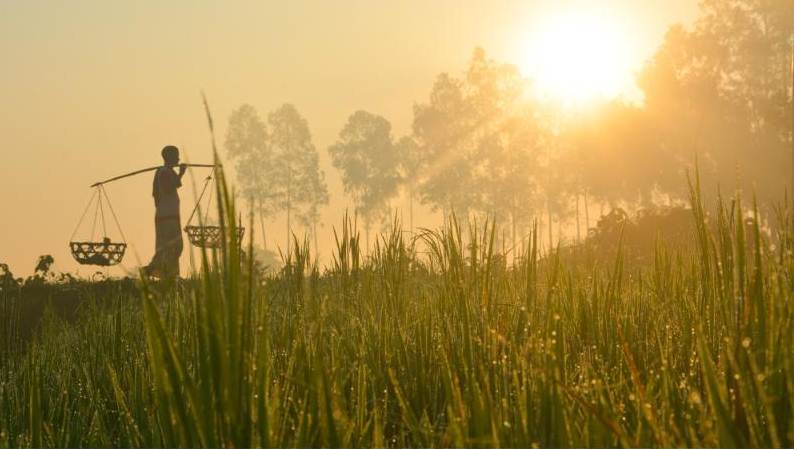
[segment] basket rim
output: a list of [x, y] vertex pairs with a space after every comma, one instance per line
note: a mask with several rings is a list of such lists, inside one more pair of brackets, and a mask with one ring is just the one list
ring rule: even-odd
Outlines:
[[[188, 225], [183, 229], [186, 231], [200, 230], [207, 229], [221, 229], [221, 227], [217, 225]], [[237, 227], [235, 228], [238, 232], [246, 230], [245, 229], [245, 227]]]
[[126, 242], [105, 242], [83, 241], [69, 241], [70, 248], [76, 245], [89, 245], [93, 247], [96, 246], [105, 246], [110, 247], [125, 248], [128, 246]]
[[[69, 241], [70, 252], [74, 260], [78, 263], [82, 265], [113, 266], [121, 263], [126, 253], [127, 246], [126, 242], [103, 242]], [[104, 263], [97, 263], [91, 262], [91, 258], [95, 256], [99, 256], [105, 259]]]
[[[184, 229], [188, 236], [190, 243], [196, 247], [214, 249], [221, 247], [223, 236], [221, 233], [222, 228], [220, 226], [212, 225], [187, 225]], [[236, 239], [239, 245], [243, 238], [245, 231], [245, 227], [236, 227]]]

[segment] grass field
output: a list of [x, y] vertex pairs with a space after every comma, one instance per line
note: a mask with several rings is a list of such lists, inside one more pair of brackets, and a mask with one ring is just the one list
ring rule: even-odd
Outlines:
[[[348, 221], [338, 232], [333, 264], [322, 270], [310, 261], [308, 244], [297, 242], [282, 272], [265, 278], [236, 248], [205, 256], [203, 271], [175, 287], [112, 281], [4, 288], [0, 302], [0, 447], [83, 446], [441, 447], [448, 446], [521, 447], [674, 447], [789, 447], [794, 445], [794, 325], [794, 224], [784, 211], [771, 237], [765, 237], [756, 226], [746, 227], [740, 202], [718, 204], [707, 217], [695, 183], [692, 199], [697, 246], [680, 250], [659, 243], [654, 262], [644, 267], [622, 262], [621, 251], [607, 256], [608, 264], [591, 264], [538, 254], [536, 243], [530, 244], [513, 267], [496, 249], [493, 225], [461, 226], [454, 222], [409, 242], [399, 228], [382, 236], [368, 258], [362, 255], [357, 235]], [[35, 300], [51, 305], [33, 333], [26, 309]], [[226, 224], [233, 228], [236, 216], [227, 191], [220, 190]], [[58, 305], [68, 289], [71, 306]]]

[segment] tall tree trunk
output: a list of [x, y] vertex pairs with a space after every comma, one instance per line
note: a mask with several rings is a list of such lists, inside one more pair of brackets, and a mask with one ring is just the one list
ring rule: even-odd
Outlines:
[[287, 193], [287, 218], [286, 222], [287, 234], [287, 239], [286, 243], [287, 247], [287, 258], [289, 258], [291, 254], [291, 240], [290, 242], [291, 236], [291, 190], [288, 186]]
[[560, 246], [561, 246], [562, 242], [562, 221], [561, 219], [557, 221], [558, 235], [557, 245]]
[[515, 264], [517, 250], [516, 245], [517, 232], [516, 227], [517, 227], [516, 218], [516, 212], [517, 208], [516, 204], [515, 195], [512, 202], [511, 221], [511, 236], [513, 251], [512, 259]]
[[313, 221], [312, 225], [314, 241], [315, 253], [317, 259], [319, 256], [319, 247], [318, 243], [317, 226], [317, 218], [318, 217], [314, 216], [312, 221]]
[[590, 225], [589, 218], [589, 212], [587, 190], [586, 188], [584, 191], [584, 199], [585, 219], [586, 223], [585, 230], [585, 237], [586, 239], [589, 234]]
[[409, 207], [410, 231], [413, 236], [414, 228], [413, 204], [414, 198], [414, 192], [413, 187], [412, 185], [409, 189]]
[[287, 235], [286, 246], [287, 244], [287, 258], [289, 258], [291, 254], [291, 226], [290, 222], [291, 218], [291, 205], [288, 199], [287, 212], [287, 219], [286, 223]]
[[262, 200], [260, 198], [259, 205], [259, 214], [260, 224], [262, 236], [263, 250], [267, 251], [267, 245], [265, 229], [264, 217]]
[[502, 255], [505, 259], [505, 263], [506, 261], [507, 252], [506, 249], [506, 240], [507, 242], [506, 235], [506, 231], [504, 227], [502, 227], [502, 239], [501, 237], [502, 243]]
[[576, 194], [576, 228], [577, 238], [576, 242], [578, 246], [581, 240], [580, 221], [580, 196], [578, 192]]
[[550, 202], [547, 198], [547, 204], [548, 226], [548, 234], [549, 248], [549, 252], [553, 251], [554, 246], [553, 242], [552, 215]]
[[287, 258], [289, 259], [291, 255], [291, 211], [292, 207], [291, 202], [291, 192], [292, 176], [291, 167], [288, 167], [287, 188], [287, 218], [286, 222], [287, 232]]

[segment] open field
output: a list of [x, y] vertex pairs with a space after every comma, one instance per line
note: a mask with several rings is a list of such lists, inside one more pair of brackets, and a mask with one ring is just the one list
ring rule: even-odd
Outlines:
[[0, 1], [0, 119], [3, 141], [0, 177], [0, 449], [66, 447], [449, 448], [639, 448], [794, 447], [794, 0], [220, 1]]
[[[404, 239], [399, 229], [382, 236], [369, 258], [361, 255], [358, 236], [348, 222], [338, 231], [333, 264], [322, 271], [309, 260], [309, 245], [297, 242], [285, 269], [267, 277], [233, 247], [225, 254], [208, 255], [203, 272], [175, 287], [115, 281], [3, 287], [0, 303], [0, 447], [83, 446], [437, 447], [442, 446], [568, 447], [615, 446], [790, 447], [794, 442], [794, 329], [792, 325], [794, 277], [794, 225], [785, 211], [769, 238], [755, 226], [745, 227], [740, 202], [715, 208], [708, 218], [694, 187], [692, 197], [697, 246], [678, 251], [658, 244], [654, 262], [641, 266], [624, 263], [620, 251], [609, 255], [609, 265], [538, 256], [536, 243], [525, 250], [514, 267], [495, 249], [491, 224], [466, 227], [453, 223], [440, 230], [421, 234], [415, 243]], [[51, 305], [33, 333], [29, 326], [38, 318], [29, 310], [37, 301]], [[234, 226], [234, 207], [226, 207], [222, 215]]]

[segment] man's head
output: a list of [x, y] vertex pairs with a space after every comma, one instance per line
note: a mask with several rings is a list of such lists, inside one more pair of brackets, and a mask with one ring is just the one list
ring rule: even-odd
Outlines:
[[168, 145], [163, 148], [161, 152], [165, 165], [170, 166], [175, 166], [179, 164], [179, 151], [177, 147], [172, 145]]

